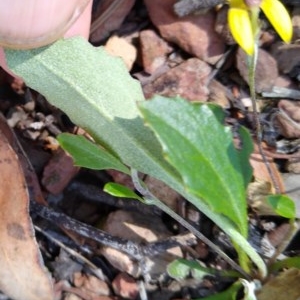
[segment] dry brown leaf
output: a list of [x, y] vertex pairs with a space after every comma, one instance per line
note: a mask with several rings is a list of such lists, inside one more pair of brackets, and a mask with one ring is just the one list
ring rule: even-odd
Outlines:
[[[252, 153], [251, 157], [250, 158], [250, 162], [253, 169], [253, 175], [255, 179], [260, 180], [271, 183], [272, 185], [272, 179], [271, 181], [270, 175], [264, 162], [260, 154], [258, 153]], [[276, 164], [273, 159], [274, 158], [267, 157], [267, 159], [269, 163], [269, 165], [274, 177], [280, 193], [284, 193], [284, 186], [282, 178], [280, 173], [277, 168]], [[275, 192], [275, 190], [274, 186], [272, 186], [271, 193]], [[257, 151], [257, 145], [255, 145], [256, 149]]]
[[[253, 169], [254, 182], [250, 183], [248, 187], [247, 194], [248, 202], [254, 211], [259, 215], [276, 215], [271, 207], [267, 201], [267, 196], [276, 192], [277, 192], [274, 186], [266, 165], [261, 155], [259, 153], [258, 146], [255, 142], [255, 152], [251, 154], [250, 159], [250, 163]], [[266, 157], [267, 160], [272, 173], [275, 180], [275, 183], [280, 193], [284, 193], [285, 190], [282, 177], [272, 157]]]
[[268, 216], [274, 216], [278, 215], [274, 212], [274, 210], [267, 201], [267, 196], [273, 193], [271, 191], [271, 186], [270, 182], [259, 179], [257, 179], [253, 182], [252, 182], [248, 185], [247, 192], [247, 197], [248, 203], [251, 207], [256, 213], [257, 215]]
[[5, 117], [0, 112], [0, 130], [3, 134], [9, 143], [13, 150], [17, 155], [23, 170], [27, 185], [29, 192], [30, 190], [30, 195], [31, 199], [43, 205], [47, 205], [42, 192], [40, 186], [37, 176], [31, 164], [15, 134], [9, 126]]
[[261, 291], [257, 295], [257, 300], [268, 300], [272, 299], [281, 300], [295, 300], [300, 299], [300, 290], [299, 286], [300, 276], [300, 270], [298, 269], [292, 268], [288, 270], [279, 274], [276, 278], [272, 279], [262, 287]]
[[0, 133], [0, 219], [0, 289], [10, 297], [17, 300], [48, 300], [53, 299], [53, 292], [50, 278], [43, 266], [40, 253], [35, 239], [32, 225], [28, 213], [29, 199], [23, 173], [18, 160], [17, 156], [2, 133]]

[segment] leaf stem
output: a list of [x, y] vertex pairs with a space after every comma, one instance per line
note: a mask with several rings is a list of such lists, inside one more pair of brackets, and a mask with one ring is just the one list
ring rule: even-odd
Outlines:
[[131, 168], [131, 175], [134, 186], [138, 192], [142, 195], [146, 204], [150, 205], [154, 205], [161, 209], [164, 212], [175, 220], [192, 233], [203, 242], [219, 255], [230, 265], [237, 271], [246, 279], [252, 281], [251, 276], [247, 273], [236, 263], [224, 252], [216, 245], [213, 243], [205, 236], [201, 233], [194, 227], [179, 215], [176, 213], [161, 201], [154, 196], [143, 183], [139, 179], [137, 170]]

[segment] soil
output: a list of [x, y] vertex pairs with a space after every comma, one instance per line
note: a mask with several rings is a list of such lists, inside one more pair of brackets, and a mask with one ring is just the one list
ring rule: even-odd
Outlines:
[[[115, 171], [97, 171], [74, 167], [71, 158], [61, 150], [55, 138], [60, 132], [84, 133], [65, 114], [49, 104], [45, 98], [1, 70], [0, 75], [0, 109], [18, 145], [17, 150], [32, 168], [29, 174], [41, 196], [39, 201], [31, 200], [31, 217], [36, 230], [36, 237], [45, 265], [49, 270], [53, 279], [56, 299], [117, 299], [166, 300], [199, 299], [224, 290], [234, 281], [220, 276], [207, 276], [202, 279], [191, 273], [186, 279], [176, 280], [170, 277], [166, 271], [167, 264], [177, 257], [196, 259], [206, 266], [226, 270], [230, 269], [227, 263], [173, 220], [154, 207], [144, 205], [136, 200], [124, 200], [107, 195], [102, 189], [107, 182], [113, 181], [133, 187], [129, 177]], [[170, 96], [179, 95], [190, 101], [212, 102], [221, 105], [226, 112], [226, 122], [234, 131], [241, 125], [247, 126], [255, 142], [255, 125], [247, 80], [247, 68], [245, 64], [245, 55], [235, 44], [227, 28], [226, 15], [228, 7], [215, 0], [210, 7], [195, 9], [195, 1], [178, 1], [176, 14], [173, 0], [155, 1], [125, 1], [126, 5], [110, 7], [109, 3], [118, 1], [94, 0], [93, 19], [90, 41], [95, 46], [105, 45], [110, 53], [123, 58], [132, 76], [140, 81], [146, 98], [150, 98], [155, 94]], [[263, 128], [264, 150], [277, 180], [280, 192], [289, 192], [295, 201], [298, 217], [300, 216], [299, 173], [300, 154], [299, 105], [299, 51], [296, 41], [299, 37], [300, 2], [295, 1], [285, 1], [293, 18], [294, 30], [293, 44], [283, 45], [269, 23], [262, 17], [263, 27], [256, 79], [259, 113]], [[256, 149], [251, 161], [254, 171], [253, 182], [249, 188], [249, 241], [263, 257], [269, 257], [283, 240], [289, 229], [288, 220], [269, 214], [261, 199], [275, 188]], [[213, 223], [177, 194], [151, 178], [144, 178], [145, 182], [170, 206], [225, 252], [234, 260], [237, 256], [228, 238]], [[287, 256], [295, 256], [300, 254], [299, 239], [297, 235], [283, 253]], [[139, 259], [125, 249], [131, 241], [133, 248], [148, 254]], [[0, 123], [0, 130], [9, 133], [5, 121]], [[178, 238], [184, 246], [171, 242], [171, 238]], [[109, 11], [108, 19], [102, 20], [105, 10]], [[117, 244], [118, 251], [108, 246]], [[158, 248], [162, 249], [158, 255], [153, 254]], [[2, 293], [0, 299], [10, 299]], [[83, 236], [83, 227], [89, 233]], [[132, 224], [129, 231], [126, 224]]]

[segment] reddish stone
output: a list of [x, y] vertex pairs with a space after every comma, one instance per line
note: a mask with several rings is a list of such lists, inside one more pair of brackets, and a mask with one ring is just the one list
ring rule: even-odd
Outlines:
[[79, 172], [79, 168], [75, 166], [72, 158], [62, 150], [58, 150], [53, 156], [44, 169], [43, 173], [42, 182], [43, 185], [46, 190], [53, 194], [58, 194], [64, 190], [64, 189], [75, 175]]
[[146, 5], [151, 19], [154, 24], [158, 29], [162, 37], [168, 41], [177, 44], [184, 50], [192, 55], [212, 64], [216, 63], [225, 52], [225, 44], [220, 36], [215, 31], [215, 19], [216, 17], [214, 12], [210, 11], [204, 14], [196, 15], [191, 15], [180, 18], [174, 14], [173, 7], [177, 0], [144, 0]]
[[148, 73], [151, 74], [155, 72], [155, 70], [162, 66], [166, 61], [167, 55], [172, 51], [172, 47], [166, 42], [156, 33], [152, 30], [145, 30], [140, 32], [140, 41], [142, 58], [144, 70]]
[[[260, 93], [263, 92], [271, 91], [277, 78], [279, 75], [276, 60], [267, 52], [265, 50], [259, 49], [258, 54], [258, 58], [256, 66], [255, 79], [255, 84], [256, 92]], [[237, 67], [243, 79], [249, 84], [249, 69], [247, 63], [247, 56], [245, 52], [239, 47], [237, 54]]]
[[[279, 69], [281, 73], [287, 74], [291, 72], [298, 67], [300, 59], [300, 45], [298, 44], [284, 44], [280, 42], [276, 43], [272, 46], [271, 52], [277, 63]], [[297, 77], [298, 74], [293, 74], [294, 77]]]
[[124, 298], [133, 300], [137, 298], [139, 290], [135, 279], [125, 273], [119, 273], [113, 281], [112, 284], [113, 289], [116, 294]]
[[276, 123], [278, 130], [283, 137], [288, 138], [300, 138], [300, 104], [298, 101], [280, 100], [278, 104], [278, 109], [279, 107], [280, 111], [276, 116]]
[[144, 86], [143, 89], [146, 98], [151, 98], [155, 94], [171, 97], [180, 96], [191, 101], [206, 101], [208, 97], [209, 91], [207, 87], [208, 79], [211, 69], [209, 65], [202, 61], [196, 58], [191, 58], [184, 62], [178, 66], [168, 71], [162, 75], [152, 82]]

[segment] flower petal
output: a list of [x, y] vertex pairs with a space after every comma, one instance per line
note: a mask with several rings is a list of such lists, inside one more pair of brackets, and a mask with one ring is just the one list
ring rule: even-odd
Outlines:
[[264, 13], [267, 17], [283, 41], [288, 42], [290, 42], [292, 37], [293, 29], [291, 19], [288, 12], [287, 11], [283, 4], [278, 0], [263, 0], [260, 6]]
[[228, 22], [230, 30], [235, 40], [246, 53], [251, 56], [254, 52], [254, 38], [251, 26], [251, 24], [248, 11], [244, 9], [238, 8], [230, 8], [228, 12]]

